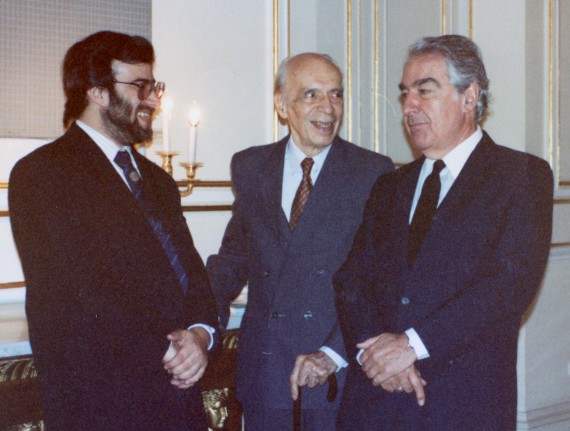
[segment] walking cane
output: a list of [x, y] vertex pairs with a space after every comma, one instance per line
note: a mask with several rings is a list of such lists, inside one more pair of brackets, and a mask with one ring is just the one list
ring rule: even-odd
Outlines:
[[[302, 431], [302, 387], [298, 386], [298, 396], [293, 405], [293, 431]], [[327, 379], [328, 386], [327, 397], [327, 402], [334, 402], [337, 394], [337, 381], [335, 373], [329, 375]]]

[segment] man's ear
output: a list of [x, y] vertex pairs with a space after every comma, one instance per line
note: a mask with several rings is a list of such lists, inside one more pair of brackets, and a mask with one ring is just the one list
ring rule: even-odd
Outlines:
[[109, 104], [109, 92], [107, 88], [99, 87], [91, 87], [87, 92], [87, 96], [91, 102], [105, 109]]
[[479, 86], [474, 81], [464, 92], [464, 108], [465, 112], [470, 112], [476, 109], [479, 98]]
[[288, 118], [287, 111], [287, 98], [285, 94], [281, 93], [276, 93], [274, 97], [274, 102], [275, 108], [278, 114], [281, 118], [286, 119]]

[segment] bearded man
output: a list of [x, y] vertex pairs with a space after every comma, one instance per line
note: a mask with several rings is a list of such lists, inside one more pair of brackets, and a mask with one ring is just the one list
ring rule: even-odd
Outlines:
[[12, 229], [23, 267], [27, 290], [26, 307], [31, 345], [39, 375], [48, 430], [185, 430], [207, 430], [205, 414], [197, 382], [205, 371], [217, 324], [216, 307], [203, 263], [196, 250], [181, 210], [179, 192], [173, 179], [161, 169], [134, 151], [132, 145], [152, 139], [152, 121], [165, 85], [153, 78], [154, 51], [151, 43], [141, 37], [111, 32], [98, 32], [78, 42], [67, 51], [63, 66], [63, 82], [66, 99], [64, 118], [65, 134], [55, 141], [38, 149], [18, 162], [10, 175], [9, 200]]

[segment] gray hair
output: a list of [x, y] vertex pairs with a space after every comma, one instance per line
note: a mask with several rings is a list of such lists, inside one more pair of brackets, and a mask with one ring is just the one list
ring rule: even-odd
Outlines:
[[464, 36], [456, 35], [444, 35], [442, 36], [421, 38], [409, 47], [407, 62], [414, 57], [427, 54], [436, 54], [441, 56], [446, 62], [448, 66], [448, 73], [450, 81], [461, 95], [473, 82], [477, 84], [480, 90], [477, 105], [477, 122], [485, 115], [488, 106], [489, 92], [488, 94], [489, 81], [485, 69], [480, 50], [474, 42]]
[[329, 63], [337, 69], [341, 77], [343, 76], [342, 72], [334, 60], [329, 55], [325, 54], [310, 52], [306, 52], [296, 55], [287, 57], [281, 62], [279, 66], [275, 77], [274, 86], [274, 94], [280, 93], [285, 85], [288, 77], [288, 73], [291, 65], [298, 62], [307, 57], [318, 58], [325, 61]]

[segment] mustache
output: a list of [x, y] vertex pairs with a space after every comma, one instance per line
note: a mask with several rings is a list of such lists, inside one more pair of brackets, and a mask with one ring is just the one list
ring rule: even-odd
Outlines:
[[423, 124], [427, 122], [423, 117], [409, 115], [409, 116], [406, 117], [406, 122], [407, 126], [413, 126], [419, 124]]

